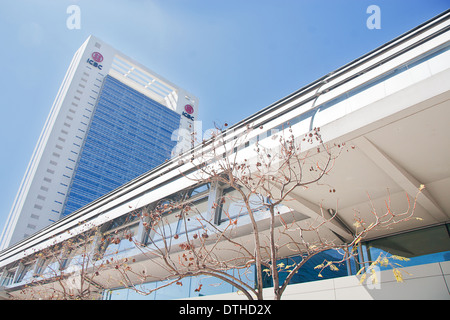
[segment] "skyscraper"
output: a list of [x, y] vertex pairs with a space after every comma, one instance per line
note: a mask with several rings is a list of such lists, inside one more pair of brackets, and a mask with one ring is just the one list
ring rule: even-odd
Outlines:
[[17, 242], [35, 232], [160, 164], [173, 154], [189, 148], [189, 139], [180, 139], [178, 132], [189, 133], [197, 113], [198, 99], [95, 37], [90, 36], [75, 54], [59, 90], [33, 154], [14, 202], [1, 237], [0, 250]]

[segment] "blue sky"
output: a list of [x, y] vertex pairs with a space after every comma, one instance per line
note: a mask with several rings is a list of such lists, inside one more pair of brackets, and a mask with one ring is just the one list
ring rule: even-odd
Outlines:
[[[2, 230], [34, 148], [54, 99], [73, 55], [91, 33], [198, 97], [200, 101], [199, 119], [205, 129], [225, 123], [233, 124], [330, 72], [372, 50], [450, 8], [450, 0], [200, 0], [18, 0], [12, 1], [0, 0], [0, 56], [2, 76], [0, 80], [2, 122], [0, 128], [1, 141], [0, 166], [0, 230]], [[70, 4], [80, 7], [81, 28], [70, 30], [65, 24], [70, 15], [65, 12]], [[366, 22], [370, 15], [366, 11], [370, 5], [377, 5], [381, 12], [381, 29], [367, 29]]]

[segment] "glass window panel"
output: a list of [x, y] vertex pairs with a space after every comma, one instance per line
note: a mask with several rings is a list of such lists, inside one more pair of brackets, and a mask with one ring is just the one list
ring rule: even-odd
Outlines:
[[136, 285], [136, 289], [130, 288], [129, 290], [127, 299], [130, 300], [154, 300], [156, 295], [156, 292], [148, 293], [152, 290], [156, 288], [156, 282], [151, 282], [153, 283], [149, 283], [138, 285]]
[[[301, 283], [325, 279], [329, 279], [348, 275], [348, 268], [347, 263], [334, 264], [338, 270], [334, 271], [327, 268], [321, 271], [313, 268], [321, 264], [325, 261], [340, 261], [343, 256], [341, 253], [332, 249], [317, 254], [309, 259], [290, 280], [289, 284]], [[284, 263], [285, 266], [299, 263], [302, 260], [300, 256], [294, 256], [278, 260], [277, 264]], [[273, 286], [272, 277], [265, 272], [263, 282], [264, 287], [269, 287]], [[284, 282], [288, 276], [288, 272], [281, 271], [279, 274], [279, 278], [280, 284]], [[319, 271], [322, 276], [323, 277], [319, 277]]]
[[148, 242], [149, 244], [153, 242], [157, 246], [162, 246], [164, 245], [162, 241], [163, 238], [169, 238], [175, 236], [180, 227], [180, 223], [181, 221], [178, 216], [177, 212], [172, 212], [171, 214], [167, 214], [162, 217], [160, 221], [154, 224], [151, 229], [149, 237], [151, 238]]
[[[230, 188], [224, 191], [221, 215], [221, 222], [225, 221], [229, 219], [234, 219], [238, 217], [247, 215], [248, 211], [244, 201], [238, 190]], [[263, 209], [262, 203], [263, 204], [262, 200], [260, 196], [252, 193], [249, 200], [249, 204], [253, 212]]]
[[129, 289], [116, 289], [118, 290], [113, 290], [109, 296], [109, 300], [126, 300], [128, 299]]
[[200, 276], [198, 277], [192, 278], [191, 285], [190, 297], [197, 297], [211, 295], [227, 293], [234, 291], [232, 285], [218, 278], [210, 276]]
[[[154, 292], [156, 293], [155, 298], [157, 300], [163, 300], [180, 299], [184, 298], [189, 297], [190, 282], [190, 278], [185, 278], [178, 281], [183, 285], [174, 284], [160, 289]], [[156, 285], [161, 286], [168, 282], [165, 281], [158, 281]]]
[[30, 264], [23, 266], [23, 267], [18, 276], [15, 282], [18, 283], [19, 283], [28, 279], [32, 277], [33, 273], [32, 267], [33, 265], [31, 264]]
[[[367, 242], [368, 251], [370, 260], [376, 260], [380, 254], [386, 253], [403, 257], [410, 259], [409, 261], [398, 261], [403, 267], [437, 262], [450, 261], [450, 239], [447, 225], [443, 225], [435, 227], [419, 230]], [[390, 268], [389, 266], [384, 268]]]
[[11, 271], [9, 271], [3, 280], [1, 284], [1, 286], [7, 286], [11, 284], [14, 276], [15, 272]]
[[[249, 268], [241, 269], [232, 269], [228, 271], [230, 274], [237, 278], [241, 281], [254, 288], [255, 286], [256, 280], [255, 265], [251, 265]], [[237, 287], [232, 287], [234, 292], [238, 291]]]
[[[136, 248], [133, 238], [137, 233], [139, 225], [137, 223], [130, 226], [124, 228], [116, 233], [116, 232], [109, 234], [110, 241], [105, 251], [105, 256], [111, 255], [131, 249]], [[114, 242], [118, 239], [121, 242]]]

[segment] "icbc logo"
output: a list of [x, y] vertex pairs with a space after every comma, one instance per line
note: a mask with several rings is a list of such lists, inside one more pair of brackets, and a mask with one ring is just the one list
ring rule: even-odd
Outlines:
[[102, 54], [101, 54], [98, 52], [93, 52], [92, 55], [93, 60], [99, 63], [101, 63], [103, 61], [103, 57]]
[[182, 112], [182, 115], [191, 120], [194, 120], [194, 117], [191, 115], [194, 113], [194, 109], [191, 105], [187, 104], [188, 105], [185, 105], [184, 109], [186, 110]]
[[98, 52], [93, 52], [91, 55], [92, 59], [87, 58], [87, 63], [88, 63], [93, 66], [98, 68], [101, 71], [103, 66], [99, 64], [104, 60], [103, 55]]
[[185, 111], [189, 114], [193, 114], [194, 110], [194, 109], [191, 105], [187, 104], [189, 105], [185, 105]]

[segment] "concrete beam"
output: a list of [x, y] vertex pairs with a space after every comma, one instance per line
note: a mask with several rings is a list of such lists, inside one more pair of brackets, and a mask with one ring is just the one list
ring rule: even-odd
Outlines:
[[[352, 141], [357, 147], [383, 171], [389, 176], [410, 196], [414, 198], [417, 194], [419, 188], [422, 183], [413, 176], [381, 150], [365, 137], [362, 136]], [[430, 215], [438, 221], [447, 221], [449, 217], [447, 215], [442, 209], [427, 189], [423, 189], [417, 200], [417, 201]]]
[[[296, 194], [292, 193], [284, 204], [290, 208], [311, 218], [317, 221], [317, 223], [323, 223], [326, 219], [330, 219], [331, 217], [326, 208], [320, 208], [320, 206], [313, 203], [303, 198]], [[347, 241], [349, 241], [353, 238], [352, 234], [348, 232], [348, 227], [344, 225], [339, 219], [334, 218], [325, 224], [325, 227], [331, 230]]]

